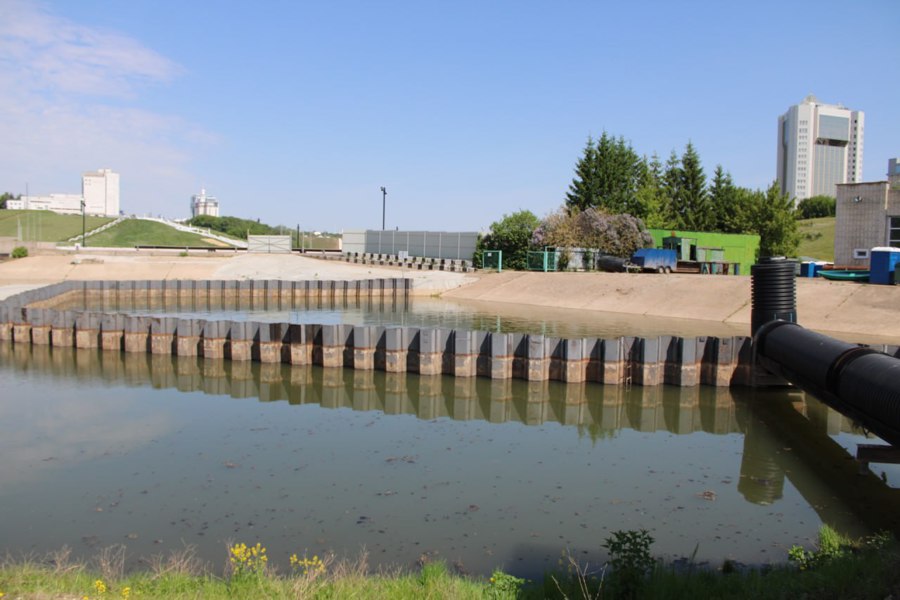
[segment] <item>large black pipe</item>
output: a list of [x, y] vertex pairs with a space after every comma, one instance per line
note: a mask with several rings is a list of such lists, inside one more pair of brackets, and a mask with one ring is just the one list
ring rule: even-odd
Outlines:
[[773, 321], [760, 326], [754, 337], [754, 348], [757, 364], [808, 392], [834, 408], [856, 420], [866, 428], [894, 446], [900, 446], [900, 360], [869, 348], [843, 342], [815, 332], [809, 331], [794, 323]]

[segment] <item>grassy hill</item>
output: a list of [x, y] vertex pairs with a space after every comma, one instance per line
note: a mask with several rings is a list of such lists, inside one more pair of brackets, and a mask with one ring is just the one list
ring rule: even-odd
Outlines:
[[127, 219], [116, 226], [88, 238], [87, 245], [101, 247], [133, 247], [137, 245], [169, 246], [178, 247], [194, 246], [209, 247], [228, 247], [222, 243], [209, 239], [197, 234], [180, 231], [161, 223], [137, 219]]
[[[65, 215], [47, 211], [23, 210], [0, 210], [0, 237], [20, 237], [25, 241], [63, 242], [82, 233], [82, 215]], [[87, 216], [85, 220], [86, 230], [94, 229], [114, 220], [113, 218]]]
[[834, 260], [835, 217], [824, 217], [797, 221], [801, 237], [798, 255], [830, 261]]

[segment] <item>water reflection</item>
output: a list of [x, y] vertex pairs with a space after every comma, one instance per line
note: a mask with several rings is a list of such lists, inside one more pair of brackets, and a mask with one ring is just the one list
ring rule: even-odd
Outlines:
[[598, 337], [675, 335], [682, 336], [746, 336], [748, 331], [747, 325], [727, 323], [543, 307], [424, 297], [406, 297], [402, 295], [369, 298], [332, 294], [304, 297], [259, 294], [227, 295], [202, 292], [168, 296], [160, 293], [83, 290], [69, 293], [41, 304], [46, 307], [70, 310], [91, 310], [153, 316], [175, 316], [186, 318], [244, 320], [268, 322], [403, 326], [539, 334], [555, 337]]
[[[197, 544], [209, 560], [221, 561], [224, 539], [263, 540], [276, 555], [303, 549], [353, 552], [363, 543], [374, 553], [374, 563], [408, 564], [429, 551], [481, 573], [501, 564], [518, 573], [534, 575], [553, 565], [563, 548], [597, 564], [602, 538], [612, 529], [647, 527], [654, 534], [658, 554], [683, 554], [700, 545], [699, 558], [716, 562], [728, 557], [748, 562], [783, 561], [788, 546], [813, 536], [822, 521], [853, 537], [896, 524], [896, 493], [875, 476], [859, 475], [844, 451], [827, 436], [852, 429], [844, 418], [800, 394], [739, 392], [712, 388], [626, 387], [422, 376], [23, 345], [0, 344], [0, 381], [6, 389], [0, 404], [1, 497], [5, 507], [22, 517], [0, 523], [0, 549], [50, 550], [68, 544], [83, 548], [127, 540], [130, 551], [143, 556], [186, 542]], [[223, 396], [260, 402], [222, 402]]]

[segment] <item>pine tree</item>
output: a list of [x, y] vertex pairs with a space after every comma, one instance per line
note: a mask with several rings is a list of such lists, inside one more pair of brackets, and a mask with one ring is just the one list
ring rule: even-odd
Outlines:
[[699, 158], [692, 144], [689, 141], [681, 158], [680, 181], [680, 188], [676, 197], [677, 206], [676, 213], [679, 217], [679, 227], [695, 231], [707, 231], [715, 225], [715, 219], [709, 204], [709, 198], [706, 187], [706, 179]]
[[682, 220], [678, 212], [679, 208], [679, 204], [678, 197], [680, 193], [681, 185], [681, 162], [676, 152], [672, 150], [666, 164], [666, 167], [661, 180], [662, 211], [669, 226], [674, 228], [681, 226]]
[[576, 165], [575, 174], [566, 196], [566, 206], [571, 210], [582, 211], [599, 203], [596, 151], [593, 139], [589, 136], [582, 155]]

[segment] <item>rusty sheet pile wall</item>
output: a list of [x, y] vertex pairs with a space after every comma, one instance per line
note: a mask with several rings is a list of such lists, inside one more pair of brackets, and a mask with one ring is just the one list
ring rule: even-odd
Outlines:
[[152, 297], [190, 298], [199, 296], [304, 298], [312, 296], [335, 298], [395, 298], [409, 293], [409, 279], [353, 281], [186, 281], [182, 280], [65, 282], [18, 294], [0, 303], [0, 340], [60, 347], [88, 348], [230, 360], [346, 368], [427, 375], [448, 375], [460, 378], [479, 377], [501, 380], [588, 382], [617, 385], [729, 386], [751, 384], [751, 341], [749, 337], [631, 337], [562, 339], [541, 335], [445, 329], [337, 324], [301, 324], [138, 316], [98, 311], [49, 309], [58, 299], [75, 294], [145, 295]]

